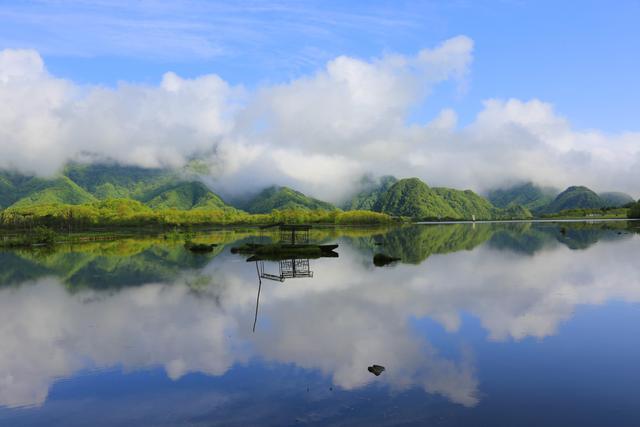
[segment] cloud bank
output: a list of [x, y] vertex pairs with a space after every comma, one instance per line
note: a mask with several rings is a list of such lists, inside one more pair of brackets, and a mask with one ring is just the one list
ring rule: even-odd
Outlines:
[[465, 90], [473, 57], [473, 40], [460, 35], [412, 55], [391, 54], [369, 60], [340, 56], [315, 73], [285, 83], [265, 85], [252, 91], [228, 83], [214, 73], [189, 80], [168, 71], [157, 86], [121, 82], [114, 88], [78, 84], [49, 74], [39, 53], [31, 50], [0, 50], [0, 168], [42, 175], [53, 175], [69, 160], [92, 161], [111, 159], [123, 164], [147, 167], [180, 167], [196, 156], [209, 164], [212, 188], [228, 193], [255, 190], [270, 184], [290, 185], [321, 198], [337, 201], [349, 194], [364, 173], [418, 176], [431, 184], [483, 190], [507, 183], [528, 180], [559, 187], [582, 183], [598, 190], [617, 189], [639, 197], [640, 161], [640, 132], [609, 134], [595, 130], [577, 130], [549, 104], [539, 100], [487, 99], [472, 123], [459, 127], [455, 111], [444, 107], [437, 116], [420, 122], [412, 119], [414, 111], [429, 104], [431, 90], [447, 81]]

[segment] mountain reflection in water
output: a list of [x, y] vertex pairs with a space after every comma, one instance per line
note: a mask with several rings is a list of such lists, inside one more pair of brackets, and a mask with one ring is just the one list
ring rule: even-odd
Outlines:
[[[264, 287], [255, 280], [266, 267], [229, 253], [230, 245], [250, 238], [251, 232], [211, 233], [208, 239], [219, 244], [212, 253], [194, 254], [185, 250], [181, 243], [154, 237], [57, 247], [53, 250], [21, 250], [0, 252], [0, 404], [0, 424], [30, 412], [47, 410], [49, 392], [55, 384], [105, 369], [121, 369], [126, 372], [144, 372], [161, 367], [177, 385], [189, 372], [223, 378], [245, 368], [267, 373], [290, 365], [327, 379], [336, 392], [355, 392], [375, 386], [394, 394], [421, 389], [423, 402], [439, 396], [454, 407], [479, 410], [495, 396], [483, 387], [493, 381], [480, 375], [485, 358], [477, 353], [486, 346], [511, 346], [517, 350], [530, 346], [526, 338], [534, 338], [540, 346], [555, 337], [581, 306], [603, 306], [614, 301], [636, 304], [640, 301], [640, 266], [636, 259], [640, 244], [636, 227], [625, 222], [588, 224], [582, 223], [559, 225], [543, 223], [420, 225], [386, 229], [313, 229], [311, 239], [319, 243], [338, 241], [340, 257], [309, 260], [293, 260], [310, 272], [305, 279]], [[402, 261], [384, 269], [373, 267], [372, 254], [381, 251]], [[260, 293], [260, 327], [252, 333], [256, 304], [256, 284]], [[366, 368], [375, 363], [386, 367], [385, 374], [375, 378]], [[236, 392], [225, 394], [224, 386], [215, 399], [222, 407]], [[17, 413], [9, 408], [34, 407]], [[118, 387], [128, 388], [126, 377]], [[629, 375], [638, 378], [638, 368]]]

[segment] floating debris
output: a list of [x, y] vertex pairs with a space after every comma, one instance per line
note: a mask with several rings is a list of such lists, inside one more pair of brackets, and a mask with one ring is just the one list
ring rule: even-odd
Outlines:
[[367, 368], [369, 372], [370, 372], [376, 376], [379, 376], [381, 373], [385, 371], [385, 367], [384, 367], [380, 365], [375, 365], [375, 364], [371, 366], [370, 366]]
[[259, 244], [247, 243], [240, 246], [231, 248], [231, 252], [235, 254], [240, 254], [251, 255], [250, 261], [261, 260], [276, 260], [284, 258], [291, 258], [300, 257], [309, 258], [332, 257], [337, 257], [338, 255], [334, 250], [339, 246], [336, 244], [321, 245], [305, 244], [298, 244], [294, 245], [288, 244]]
[[184, 246], [188, 250], [189, 250], [193, 252], [211, 252], [218, 245], [214, 244], [210, 244], [196, 243], [186, 242]]
[[374, 255], [373, 260], [374, 265], [380, 267], [385, 266], [394, 262], [400, 261], [400, 258], [390, 256], [385, 254], [379, 253]]

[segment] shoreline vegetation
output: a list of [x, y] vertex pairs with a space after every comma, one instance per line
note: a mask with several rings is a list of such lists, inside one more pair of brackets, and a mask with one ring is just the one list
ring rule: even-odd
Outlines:
[[257, 226], [282, 222], [289, 223], [309, 223], [319, 227], [342, 227], [371, 228], [404, 226], [417, 223], [429, 224], [484, 223], [552, 221], [596, 221], [640, 219], [638, 207], [610, 209], [588, 209], [570, 210], [551, 215], [544, 215], [537, 218], [477, 220], [452, 218], [424, 219], [397, 217], [372, 211], [308, 210], [301, 209], [275, 210], [270, 214], [251, 214], [236, 210], [204, 210], [178, 211], [173, 209], [154, 210], [140, 204], [132, 203], [137, 209], [131, 209], [131, 200], [123, 200], [122, 203], [114, 203], [107, 205], [117, 209], [92, 210], [83, 205], [43, 205], [26, 209], [13, 209], [0, 211], [0, 248], [11, 248], [46, 247], [61, 243], [70, 244], [115, 240], [144, 235], [149, 236], [154, 235], [166, 240], [183, 240], [190, 243], [198, 233], [219, 229], [240, 230], [244, 228], [255, 231]]

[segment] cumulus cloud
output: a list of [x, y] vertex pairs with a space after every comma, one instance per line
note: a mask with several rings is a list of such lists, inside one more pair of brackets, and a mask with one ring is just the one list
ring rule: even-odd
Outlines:
[[444, 107], [438, 116], [419, 122], [409, 120], [416, 108], [423, 107], [435, 85], [448, 81], [465, 88], [473, 57], [473, 40], [461, 35], [412, 55], [391, 54], [369, 60], [341, 56], [328, 62], [325, 67], [313, 74], [280, 84], [264, 85], [253, 91], [229, 84], [214, 74], [187, 80], [169, 71], [157, 86], [121, 82], [114, 88], [82, 85], [50, 75], [38, 53], [30, 50], [5, 50], [0, 53], [0, 167], [51, 176], [68, 160], [96, 161], [104, 158], [142, 167], [180, 167], [196, 156], [209, 164], [211, 175], [207, 181], [217, 190], [229, 193], [258, 189], [271, 184], [290, 185], [316, 196], [337, 202], [349, 194], [364, 173], [417, 176], [432, 184], [483, 190], [509, 182], [528, 180], [561, 187], [573, 184], [587, 184], [597, 190], [616, 189], [639, 195], [635, 184], [640, 177], [640, 133], [607, 134], [596, 130], [577, 130], [549, 104], [539, 100], [487, 99], [472, 123], [460, 128], [455, 111]]

